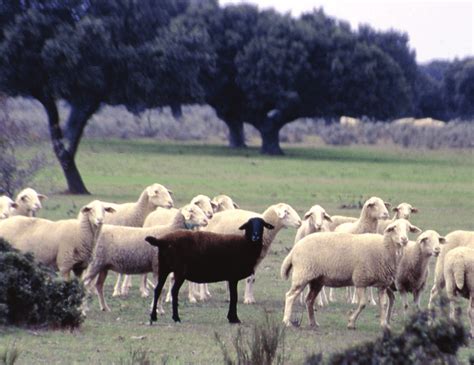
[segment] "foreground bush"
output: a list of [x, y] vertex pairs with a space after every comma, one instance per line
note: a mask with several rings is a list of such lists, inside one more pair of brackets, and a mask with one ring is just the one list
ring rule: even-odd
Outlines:
[[321, 354], [309, 356], [304, 363], [308, 365], [325, 364], [333, 365], [346, 364], [350, 365], [367, 364], [457, 364], [456, 354], [459, 348], [468, 344], [468, 333], [460, 322], [449, 319], [447, 301], [441, 301], [440, 311], [422, 311], [412, 316], [400, 334], [394, 334], [389, 331], [384, 332], [382, 336], [374, 341], [355, 346], [330, 356], [327, 361], [323, 361]]
[[31, 254], [23, 254], [13, 248], [4, 240], [0, 238], [0, 324], [7, 325], [11, 324], [18, 325], [38, 325], [53, 328], [74, 328], [80, 325], [82, 318], [80, 307], [84, 296], [83, 286], [76, 280], [65, 282], [57, 277], [54, 272], [42, 265], [38, 265]]

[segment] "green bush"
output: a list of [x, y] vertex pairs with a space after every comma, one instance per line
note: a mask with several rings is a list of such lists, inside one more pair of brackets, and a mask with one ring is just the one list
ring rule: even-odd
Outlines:
[[65, 282], [57, 277], [53, 271], [43, 265], [37, 264], [31, 254], [23, 254], [13, 248], [4, 240], [0, 238], [0, 324], [29, 325], [44, 325], [49, 327], [74, 328], [80, 325], [82, 318], [80, 307], [84, 296], [84, 290], [81, 283], [76, 280]]
[[439, 311], [422, 311], [413, 315], [400, 335], [386, 330], [381, 337], [372, 342], [368, 342], [345, 350], [339, 353], [334, 354], [325, 362], [320, 355], [312, 355], [306, 359], [305, 364], [310, 365], [322, 364], [335, 365], [345, 364], [349, 365], [368, 364], [457, 364], [456, 355], [460, 347], [468, 344], [468, 333], [460, 322], [449, 319], [447, 302], [445, 298], [440, 302]]

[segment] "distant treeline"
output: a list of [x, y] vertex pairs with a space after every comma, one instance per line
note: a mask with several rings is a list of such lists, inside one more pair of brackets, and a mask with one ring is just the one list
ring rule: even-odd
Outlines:
[[[103, 105], [124, 105], [135, 114], [149, 108], [170, 106], [177, 117], [183, 104], [201, 103], [211, 105], [229, 128], [229, 144], [234, 147], [245, 147], [243, 122], [252, 124], [262, 136], [262, 153], [280, 154], [279, 132], [284, 125], [300, 117], [324, 117], [333, 118], [344, 115], [380, 120], [389, 120], [407, 116], [422, 117], [427, 116], [441, 119], [472, 118], [474, 114], [474, 57], [450, 62], [438, 61], [425, 65], [417, 65], [414, 51], [409, 48], [407, 34], [396, 31], [377, 31], [367, 26], [352, 30], [347, 22], [328, 17], [321, 9], [295, 17], [270, 10], [261, 10], [251, 5], [220, 6], [216, 0], [112, 0], [104, 1], [82, 0], [0, 0], [0, 90], [9, 95], [33, 97], [43, 105], [47, 113], [55, 152], [65, 173], [70, 192], [87, 192], [75, 165], [74, 158], [85, 126], [92, 115]], [[57, 102], [65, 99], [71, 106], [71, 112], [63, 127], [59, 125]]]

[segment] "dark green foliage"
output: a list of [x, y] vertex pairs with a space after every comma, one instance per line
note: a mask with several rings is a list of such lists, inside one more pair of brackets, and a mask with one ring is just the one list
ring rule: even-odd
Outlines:
[[54, 328], [76, 328], [82, 321], [82, 316], [79, 308], [84, 297], [84, 289], [77, 279], [67, 283], [56, 277], [55, 273], [45, 266], [36, 264], [32, 254], [22, 254], [0, 238], [0, 324], [9, 325], [43, 325]]
[[223, 354], [225, 364], [230, 365], [236, 364], [239, 365], [260, 365], [283, 364], [285, 359], [285, 327], [266, 312], [265, 313], [263, 322], [258, 323], [254, 325], [250, 334], [246, 333], [239, 327], [236, 334], [232, 340], [233, 347], [236, 354], [236, 359], [232, 356], [218, 333], [215, 331], [215, 338], [220, 347]]
[[333, 355], [326, 361], [322, 362], [321, 357], [317, 355], [313, 355], [307, 358], [305, 364], [327, 364], [331, 365], [342, 364], [394, 364], [444, 364], [457, 363], [456, 354], [460, 347], [468, 345], [468, 333], [461, 323], [448, 318], [448, 303], [444, 299], [440, 304], [440, 312], [430, 311], [422, 311], [412, 316], [400, 335], [387, 331], [377, 340], [353, 347]]

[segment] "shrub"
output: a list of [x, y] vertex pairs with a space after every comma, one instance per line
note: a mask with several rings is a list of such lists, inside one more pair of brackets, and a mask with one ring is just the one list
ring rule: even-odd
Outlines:
[[[400, 334], [394, 334], [388, 330], [384, 332], [382, 336], [374, 341], [355, 346], [330, 356], [328, 360], [324, 362], [330, 365], [343, 364], [395, 364], [457, 364], [456, 355], [460, 347], [468, 344], [468, 333], [459, 321], [449, 320], [448, 311], [448, 305], [446, 299], [441, 299], [439, 312], [431, 311], [421, 311], [413, 315]], [[312, 355], [306, 359], [305, 364], [319, 364], [323, 363], [320, 355]]]
[[80, 307], [85, 294], [82, 285], [76, 280], [65, 282], [57, 277], [55, 273], [48, 268], [35, 262], [32, 254], [23, 254], [13, 248], [4, 240], [0, 238], [0, 324], [27, 325], [43, 325], [54, 328], [74, 328], [80, 325], [82, 318]]
[[215, 332], [215, 337], [220, 347], [223, 354], [225, 364], [230, 365], [236, 364], [241, 365], [261, 365], [284, 364], [285, 334], [285, 327], [265, 312], [264, 321], [254, 325], [250, 334], [244, 332], [240, 326], [236, 334], [232, 340], [232, 342], [236, 355], [235, 361], [229, 351], [217, 332]]

